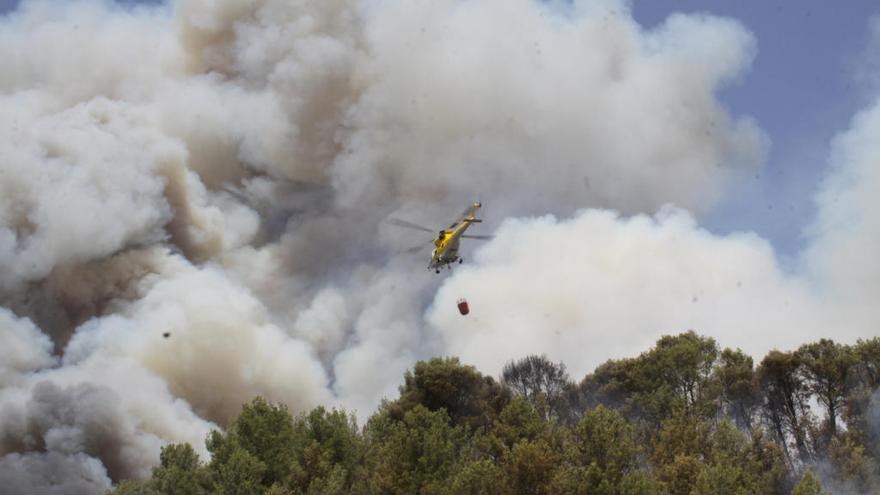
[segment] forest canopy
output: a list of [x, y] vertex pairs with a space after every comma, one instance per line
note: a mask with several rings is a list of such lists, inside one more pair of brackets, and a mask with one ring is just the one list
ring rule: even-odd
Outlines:
[[190, 444], [167, 444], [150, 479], [121, 481], [113, 495], [154, 494], [413, 494], [768, 494], [877, 493], [880, 488], [880, 337], [844, 345], [825, 338], [790, 351], [771, 351], [758, 363], [738, 349], [721, 349], [713, 339], [690, 332], [659, 338], [654, 347], [636, 357], [608, 361], [578, 381], [568, 375], [565, 365], [536, 354], [508, 362], [498, 380], [450, 356], [421, 361], [405, 374], [397, 399], [385, 401], [362, 427], [348, 411], [318, 407], [294, 418], [285, 406], [258, 397], [243, 406], [240, 414], [221, 431], [213, 431], [205, 441], [211, 458], [201, 460]]

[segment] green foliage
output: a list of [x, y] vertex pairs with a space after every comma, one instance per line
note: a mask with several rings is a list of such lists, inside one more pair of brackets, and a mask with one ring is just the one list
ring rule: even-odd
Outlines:
[[572, 431], [565, 450], [564, 467], [557, 472], [552, 484], [552, 493], [579, 494], [606, 494], [611, 495], [631, 493], [657, 493], [660, 486], [646, 474], [639, 471], [641, 467], [641, 448], [638, 446], [632, 426], [617, 412], [603, 406], [599, 406], [585, 414]]
[[781, 452], [765, 445], [761, 431], [755, 431], [751, 440], [730, 421], [711, 422], [691, 417], [679, 417], [666, 420], [650, 458], [660, 477], [673, 493], [720, 494], [740, 494], [775, 493], [784, 486], [785, 468]]
[[570, 380], [564, 364], [551, 362], [546, 356], [530, 355], [522, 359], [510, 362], [503, 368], [501, 382], [508, 387], [517, 395], [526, 397], [544, 417], [560, 420], [571, 420], [576, 414], [572, 409], [572, 399], [571, 395], [574, 385]]
[[285, 405], [272, 404], [260, 397], [243, 406], [241, 414], [231, 422], [225, 433], [215, 431], [210, 434], [206, 444], [213, 458], [208, 466], [218, 492], [230, 494], [261, 493], [276, 484], [285, 485], [291, 473], [293, 456], [294, 440], [292, 418]]
[[790, 464], [796, 464], [788, 448], [789, 438], [793, 438], [801, 461], [808, 461], [811, 457], [807, 439], [809, 420], [809, 389], [800, 374], [801, 360], [797, 354], [777, 351], [770, 351], [757, 368], [757, 380], [764, 395], [762, 409], [769, 426], [785, 452]]
[[447, 489], [446, 482], [453, 472], [453, 467], [459, 464], [466, 438], [464, 427], [451, 425], [445, 409], [431, 411], [419, 404], [406, 412], [401, 420], [394, 419], [386, 411], [371, 418], [365, 429], [365, 434], [370, 444], [370, 449], [367, 461], [366, 489], [372, 493], [404, 494], [413, 493], [443, 493]]
[[292, 419], [286, 406], [271, 404], [261, 397], [258, 397], [244, 407], [240, 415], [233, 421], [228, 430], [227, 440], [235, 443], [259, 460], [265, 467], [264, 477], [262, 481], [264, 486], [270, 486], [276, 482], [283, 482], [290, 473], [290, 463], [294, 438]]
[[663, 422], [658, 438], [654, 444], [654, 448], [651, 454], [651, 459], [654, 464], [662, 469], [663, 466], [670, 465], [680, 456], [690, 456], [702, 461], [708, 460], [711, 454], [711, 425], [707, 422], [691, 416], [676, 416], [668, 419]]
[[464, 463], [456, 469], [449, 483], [452, 493], [462, 495], [494, 495], [506, 493], [511, 493], [507, 484], [507, 480], [501, 468], [494, 462], [486, 457]]
[[866, 448], [866, 454], [873, 456], [875, 460], [880, 461], [880, 430], [875, 419], [873, 425], [867, 418], [876, 417], [877, 412], [880, 408], [878, 390], [880, 386], [880, 336], [869, 340], [860, 340], [852, 347], [853, 365], [850, 370], [847, 393], [843, 407], [843, 416], [847, 426], [848, 433], [856, 437], [856, 442]]
[[750, 430], [754, 423], [756, 411], [760, 403], [759, 391], [757, 386], [752, 358], [739, 350], [724, 349], [719, 358], [714, 374], [719, 387], [720, 397], [724, 405], [724, 410], [735, 422], [739, 427], [745, 430]]
[[849, 347], [840, 345], [828, 339], [821, 339], [820, 341], [803, 345], [798, 349], [797, 353], [801, 363], [801, 370], [807, 388], [825, 408], [828, 414], [825, 438], [826, 442], [837, 433], [837, 420], [841, 406], [847, 392], [847, 381], [850, 369], [854, 363], [855, 359]]
[[639, 457], [641, 450], [637, 444], [633, 429], [620, 414], [611, 409], [600, 406], [586, 413], [573, 431], [573, 441], [569, 453], [569, 459], [575, 464], [590, 466], [594, 465], [612, 477], [611, 481], [614, 485], [619, 483], [622, 476], [633, 471], [639, 467]]
[[678, 455], [660, 469], [660, 478], [665, 484], [667, 492], [671, 495], [689, 495], [694, 488], [697, 480], [701, 473], [703, 466], [697, 457], [690, 455]]
[[788, 470], [784, 453], [781, 447], [768, 438], [763, 429], [752, 429], [751, 434], [751, 444], [750, 448], [752, 457], [758, 463], [759, 483], [760, 490], [756, 493], [776, 494], [784, 492], [788, 482]]
[[855, 360], [855, 377], [863, 387], [874, 390], [880, 387], [880, 337], [876, 337], [868, 340], [859, 339], [856, 344], [852, 349]]
[[666, 493], [661, 484], [647, 473], [641, 472], [631, 473], [622, 477], [620, 483], [616, 485], [612, 484], [602, 471], [596, 466], [570, 466], [566, 465], [558, 469], [551, 485], [551, 493], [564, 495], [658, 495]]
[[517, 443], [523, 440], [532, 441], [540, 439], [550, 441], [552, 436], [551, 427], [547, 420], [538, 413], [533, 405], [524, 396], [517, 396], [503, 409], [487, 433], [480, 434], [475, 437], [475, 444], [496, 459], [500, 458]]
[[866, 493], [871, 486], [880, 486], [880, 481], [878, 477], [880, 473], [876, 468], [876, 462], [871, 460], [866, 453], [866, 448], [857, 442], [856, 436], [848, 433], [836, 437], [831, 440], [829, 447], [829, 461], [833, 468], [834, 478], [839, 482], [853, 486]]
[[265, 495], [295, 495], [295, 492], [278, 484], [274, 484], [265, 493]]
[[157, 495], [157, 493], [151, 486], [151, 480], [142, 481], [134, 480], [122, 480], [117, 486], [115, 490], [105, 492], [109, 495]]
[[699, 336], [693, 330], [679, 335], [662, 337], [653, 349], [634, 359], [606, 362], [585, 378], [581, 385], [583, 392], [598, 402], [619, 409], [627, 418], [647, 421], [651, 430], [656, 429], [665, 418], [681, 413], [694, 414], [704, 417], [712, 417], [716, 413], [719, 390], [712, 379], [712, 370], [718, 355], [718, 347], [713, 339]]
[[212, 431], [205, 442], [212, 459], [208, 465], [203, 465], [190, 445], [169, 445], [162, 449], [160, 464], [153, 472], [152, 478], [146, 483], [124, 482], [117, 487], [116, 494], [249, 494], [256, 493], [293, 494], [349, 494], [356, 475], [363, 467], [363, 440], [352, 416], [337, 410], [329, 411], [320, 407], [293, 420], [285, 406], [269, 403], [260, 397], [244, 406], [240, 415], [232, 421], [225, 432]]
[[201, 463], [198, 456], [189, 444], [172, 444], [162, 448], [160, 456], [160, 466], [154, 469], [151, 483], [156, 493], [172, 495], [196, 495], [207, 494], [209, 486], [208, 474], [205, 468]]
[[490, 377], [484, 377], [473, 367], [460, 364], [458, 358], [434, 358], [429, 361], [418, 361], [412, 372], [407, 371], [400, 389], [400, 399], [385, 406], [393, 417], [398, 418], [419, 404], [432, 411], [445, 410], [454, 425], [462, 425], [472, 429], [481, 426], [488, 426], [497, 415], [510, 400], [510, 392]]
[[827, 492], [822, 491], [822, 486], [818, 479], [817, 480], [809, 469], [804, 474], [801, 480], [792, 491], [790, 495], [825, 495]]
[[151, 478], [145, 481], [123, 480], [112, 493], [118, 495], [199, 495], [211, 493], [212, 484], [208, 470], [201, 462], [198, 456], [189, 444], [170, 444], [161, 449], [159, 466], [153, 469]]
[[363, 443], [353, 417], [340, 410], [329, 411], [319, 406], [308, 414], [298, 417], [294, 423], [292, 451], [291, 484], [298, 493], [342, 494], [348, 492], [354, 477], [360, 466], [363, 454]]
[[222, 463], [211, 463], [211, 468], [215, 493], [226, 495], [246, 495], [260, 493], [266, 489], [263, 480], [265, 479], [266, 467], [258, 458], [243, 448], [237, 447], [229, 451]]
[[676, 336], [664, 336], [657, 343], [647, 366], [649, 373], [655, 373], [662, 383], [672, 389], [676, 397], [684, 402], [687, 411], [692, 411], [703, 415], [714, 414], [713, 401], [716, 392], [711, 390], [709, 378], [718, 355], [718, 347], [713, 339], [699, 336], [692, 331]]
[[751, 449], [747, 438], [730, 423], [725, 421], [719, 424], [712, 434], [711, 447], [703, 469], [698, 476], [692, 493], [702, 495], [744, 495], [760, 493], [767, 493], [768, 487], [762, 483], [761, 465]]
[[[501, 384], [451, 357], [420, 362], [405, 375], [398, 399], [384, 403], [360, 431], [349, 413], [319, 407], [293, 418], [285, 407], [256, 397], [224, 430], [211, 432], [206, 440], [211, 462], [203, 463], [189, 444], [166, 445], [149, 481], [122, 481], [111, 494], [121, 495], [269, 494], [273, 495], [340, 494], [452, 494], [670, 495], [824, 494], [813, 472], [799, 473], [804, 466], [820, 466], [823, 480], [857, 493], [875, 493], [880, 487], [877, 440], [871, 415], [880, 399], [880, 339], [861, 341], [849, 348], [827, 340], [802, 345], [796, 352], [771, 351], [755, 369], [751, 356], [729, 349], [719, 352], [714, 340], [689, 332], [661, 338], [655, 347], [635, 358], [606, 362], [576, 386], [569, 382], [563, 366], [538, 355], [508, 364]], [[827, 415], [819, 419], [810, 412], [809, 403], [818, 402]]]
[[743, 480], [743, 470], [737, 466], [721, 464], [713, 464], [703, 468], [698, 475], [690, 494], [693, 495], [750, 495], [756, 493], [750, 485], [752, 484]]
[[543, 438], [535, 441], [523, 440], [515, 444], [505, 455], [502, 461], [502, 468], [513, 493], [522, 494], [547, 494], [552, 493], [550, 483], [553, 478], [561, 456]]

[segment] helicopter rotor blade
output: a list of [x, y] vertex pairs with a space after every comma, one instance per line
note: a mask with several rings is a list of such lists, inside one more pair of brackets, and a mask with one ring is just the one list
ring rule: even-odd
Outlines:
[[397, 226], [431, 233], [433, 234], [435, 230], [418, 225], [414, 223], [392, 217], [386, 220], [386, 223]]
[[405, 250], [404, 252], [408, 254], [413, 254], [425, 250], [425, 243], [420, 243], [422, 244], [417, 245]]
[[461, 235], [462, 238], [466, 238], [482, 240], [489, 240], [494, 239], [494, 235], [474, 235], [465, 234]]

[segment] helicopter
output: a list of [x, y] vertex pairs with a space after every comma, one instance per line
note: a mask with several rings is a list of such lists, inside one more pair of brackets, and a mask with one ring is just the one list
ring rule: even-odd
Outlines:
[[[430, 263], [427, 268], [429, 270], [433, 269], [436, 273], [440, 273], [440, 269], [444, 266], [450, 268], [453, 263], [462, 263], [463, 259], [458, 254], [460, 239], [464, 238], [486, 240], [494, 238], [489, 235], [473, 235], [465, 234], [466, 230], [474, 223], [479, 223], [483, 221], [476, 217], [477, 210], [483, 206], [480, 202], [474, 202], [464, 211], [460, 217], [447, 228], [440, 230], [437, 236], [433, 241], [435, 247], [432, 251]], [[433, 233], [434, 230], [403, 220], [395, 218], [389, 218], [386, 223], [402, 227]]]

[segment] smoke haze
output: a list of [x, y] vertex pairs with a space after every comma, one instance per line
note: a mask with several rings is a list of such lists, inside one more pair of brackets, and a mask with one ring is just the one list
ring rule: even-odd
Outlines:
[[[387, 2], [383, 1], [181, 0], [171, 5], [124, 7], [101, 1], [28, 0], [0, 21], [0, 340], [0, 483], [33, 493], [99, 493], [122, 478], [147, 476], [165, 443], [188, 441], [204, 456], [204, 435], [234, 417], [242, 404], [258, 394], [301, 412], [320, 404], [345, 406], [363, 418], [396, 390], [405, 370], [420, 358], [451, 353], [493, 375], [507, 360], [542, 351], [582, 375], [605, 359], [640, 353], [660, 335], [692, 329], [759, 356], [773, 347], [790, 348], [823, 335], [844, 342], [875, 335], [880, 287], [880, 225], [876, 211], [879, 106], [868, 107], [836, 139], [809, 244], [794, 271], [784, 271], [771, 244], [750, 233], [715, 236], [698, 223], [739, 178], [762, 168], [769, 141], [752, 118], [728, 113], [715, 94], [744, 76], [758, 48], [751, 34], [735, 21], [703, 15], [674, 15], [650, 31], [633, 21], [627, 2], [611, 0], [541, 3], [525, 0]], [[440, 277], [426, 271], [430, 236], [385, 225], [391, 215], [439, 228], [476, 198], [486, 204], [481, 232], [498, 236], [481, 247], [464, 243], [465, 264]], [[468, 297], [473, 313], [463, 319], [454, 308], [457, 297]], [[404, 251], [420, 242], [425, 249], [416, 256]]]

